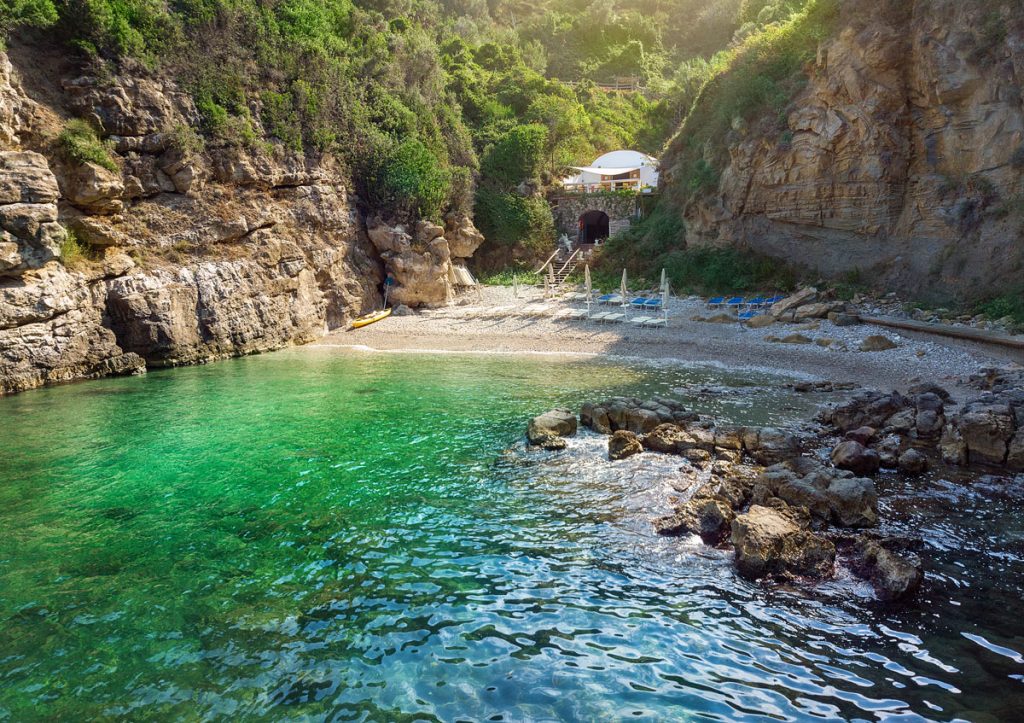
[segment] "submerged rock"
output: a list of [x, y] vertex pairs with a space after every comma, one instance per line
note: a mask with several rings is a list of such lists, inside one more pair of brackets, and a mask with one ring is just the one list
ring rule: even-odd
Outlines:
[[787, 506], [771, 507], [753, 505], [747, 513], [738, 515], [731, 525], [731, 539], [735, 549], [735, 563], [740, 575], [750, 579], [757, 579], [768, 576], [791, 576], [795, 575], [821, 577], [831, 574], [835, 559], [835, 547], [831, 542], [809, 531], [809, 520]]
[[615, 461], [624, 459], [633, 456], [642, 452], [643, 448], [638, 437], [635, 433], [625, 430], [618, 430], [609, 438], [608, 447], [608, 456], [610, 460]]

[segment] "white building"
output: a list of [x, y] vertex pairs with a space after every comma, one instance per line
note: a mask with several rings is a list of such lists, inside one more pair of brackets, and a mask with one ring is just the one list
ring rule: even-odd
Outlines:
[[658, 186], [658, 162], [654, 157], [632, 150], [619, 150], [603, 154], [589, 166], [581, 167], [573, 167], [577, 174], [563, 179], [563, 186], [569, 191], [592, 192], [631, 189], [640, 192], [647, 192]]

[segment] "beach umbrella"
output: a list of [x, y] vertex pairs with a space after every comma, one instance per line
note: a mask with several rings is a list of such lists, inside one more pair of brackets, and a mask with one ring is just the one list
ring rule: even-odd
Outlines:
[[665, 319], [667, 327], [668, 313], [668, 308], [670, 293], [670, 286], [666, 278], [664, 268], [662, 274], [662, 306], [663, 318]]
[[624, 307], [629, 305], [629, 294], [627, 282], [627, 272], [625, 268], [623, 270], [621, 283], [620, 290], [620, 294], [623, 300], [622, 304]]
[[548, 283], [550, 287], [550, 291], [553, 296], [557, 292], [557, 286], [556, 279], [554, 270], [553, 265], [549, 263], [548, 268]]
[[589, 264], [586, 264], [584, 276], [585, 284], [585, 289], [587, 305], [587, 313], [588, 319], [590, 315], [592, 296], [592, 282]]

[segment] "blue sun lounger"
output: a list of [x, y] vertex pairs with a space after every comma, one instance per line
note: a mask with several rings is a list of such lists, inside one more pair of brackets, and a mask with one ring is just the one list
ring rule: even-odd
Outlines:
[[600, 304], [604, 304], [609, 303], [612, 298], [617, 295], [613, 294], [606, 294], [601, 296], [596, 299], [596, 303]]
[[721, 306], [725, 301], [725, 297], [720, 296], [718, 297], [713, 297], [707, 301], [707, 306], [710, 310], [710, 308], [717, 308]]
[[658, 298], [652, 298], [654, 299], [649, 299], [644, 302], [643, 308], [650, 310], [660, 310], [662, 306], [662, 300]]
[[725, 302], [725, 305], [730, 308], [739, 308], [743, 306], [745, 302], [743, 297], [733, 297]]
[[783, 300], [787, 297], [783, 296], [774, 296], [766, 299], [765, 304], [769, 307]]
[[757, 308], [761, 308], [767, 304], [767, 300], [764, 296], [759, 296], [754, 298], [747, 301], [747, 306], [752, 309]]
[[643, 308], [648, 300], [646, 297], [636, 297], [630, 301], [630, 306], [638, 308]]
[[750, 310], [745, 312], [738, 314], [737, 319], [741, 321], [749, 321], [754, 318], [762, 315], [762, 312], [753, 310]]

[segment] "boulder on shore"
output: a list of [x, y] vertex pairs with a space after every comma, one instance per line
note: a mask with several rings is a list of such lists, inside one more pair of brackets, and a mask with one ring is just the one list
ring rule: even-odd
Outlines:
[[873, 352], [889, 350], [897, 348], [897, 344], [887, 337], [883, 335], [872, 335], [865, 338], [859, 346], [859, 350], [863, 352]]
[[731, 537], [735, 550], [735, 562], [740, 575], [750, 579], [757, 579], [768, 576], [808, 576], [823, 577], [832, 573], [835, 559], [835, 548], [833, 544], [808, 530], [809, 517], [787, 506], [773, 507], [753, 505], [747, 513], [737, 516], [731, 526]]

